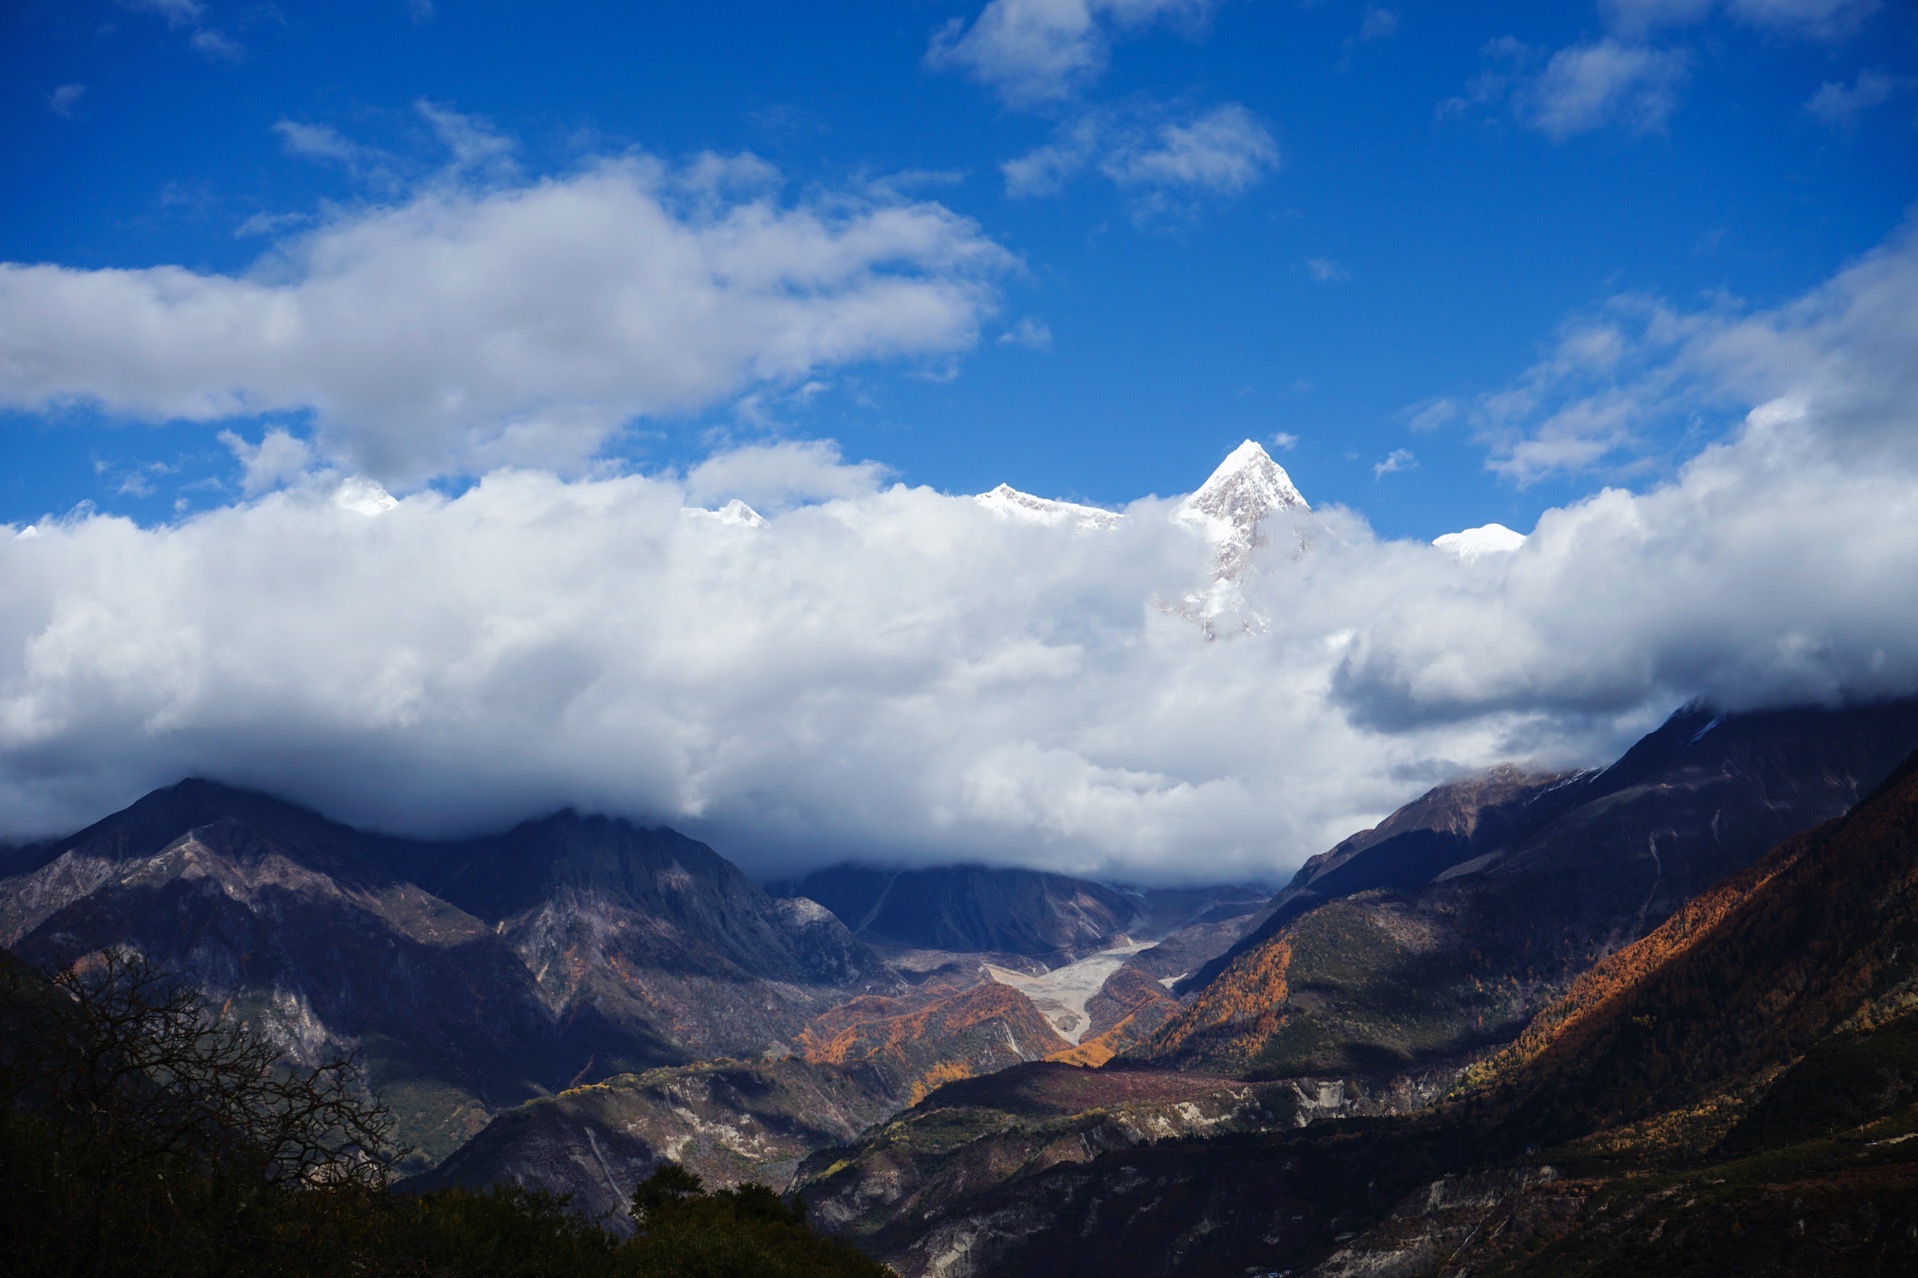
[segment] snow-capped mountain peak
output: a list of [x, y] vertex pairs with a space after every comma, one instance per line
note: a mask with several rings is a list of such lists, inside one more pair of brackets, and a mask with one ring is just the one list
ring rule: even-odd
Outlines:
[[1214, 578], [1233, 581], [1240, 575], [1254, 548], [1264, 540], [1258, 525], [1269, 515], [1286, 510], [1309, 514], [1310, 508], [1283, 468], [1273, 461], [1260, 444], [1248, 439], [1232, 451], [1200, 488], [1181, 503], [1175, 517], [1204, 530], [1215, 546]]
[[975, 495], [975, 501], [1003, 516], [1053, 526], [1071, 524], [1083, 528], [1100, 529], [1113, 527], [1122, 518], [1119, 513], [1085, 505], [1033, 496], [1002, 483], [987, 493]]
[[1245, 528], [1277, 509], [1310, 510], [1309, 505], [1284, 471], [1257, 442], [1249, 439], [1233, 450], [1220, 464], [1204, 484], [1181, 504], [1180, 512], [1185, 518], [1214, 520]]

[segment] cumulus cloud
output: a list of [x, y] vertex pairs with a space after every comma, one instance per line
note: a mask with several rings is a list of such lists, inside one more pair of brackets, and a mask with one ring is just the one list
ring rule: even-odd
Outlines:
[[1107, 65], [1112, 37], [1165, 20], [1193, 27], [1207, 19], [1216, 0], [991, 0], [970, 26], [956, 18], [934, 34], [926, 58], [934, 68], [956, 70], [992, 87], [1008, 104], [1025, 107], [1065, 98], [1097, 78]]
[[1410, 450], [1399, 448], [1393, 450], [1372, 467], [1375, 478], [1415, 468], [1418, 464], [1415, 456]]
[[[0, 406], [37, 412], [77, 401], [129, 418], [215, 421], [279, 411], [311, 411], [317, 447], [331, 460], [399, 485], [506, 464], [579, 467], [632, 418], [699, 411], [760, 384], [798, 383], [821, 368], [877, 359], [945, 358], [971, 347], [996, 303], [994, 281], [1014, 260], [970, 221], [933, 202], [830, 193], [792, 204], [762, 185], [739, 191], [741, 175], [770, 173], [759, 160], [675, 168], [641, 156], [599, 160], [574, 173], [531, 182], [510, 177], [510, 146], [469, 118], [431, 108], [428, 114], [456, 155], [456, 169], [397, 202], [338, 213], [311, 231], [278, 242], [249, 272], [227, 275], [172, 266], [106, 270], [0, 263]], [[339, 151], [337, 135], [283, 123], [281, 138], [309, 152]]]
[[1063, 124], [1048, 143], [1001, 165], [1009, 196], [1021, 197], [1054, 194], [1082, 173], [1095, 170], [1118, 187], [1129, 192], [1142, 207], [1153, 208], [1181, 199], [1232, 197], [1243, 192], [1279, 168], [1280, 151], [1269, 129], [1245, 106], [1231, 102], [1200, 113], [1174, 114], [1162, 106], [1127, 112], [1089, 111]]
[[[1108, 529], [1008, 519], [972, 499], [890, 484], [872, 463], [847, 464], [827, 444], [788, 442], [719, 455], [684, 475], [565, 479], [546, 472], [497, 471], [455, 498], [424, 491], [400, 500], [308, 481], [159, 529], [85, 512], [0, 539], [0, 810], [13, 836], [75, 827], [152, 786], [195, 772], [274, 789], [360, 822], [415, 831], [484, 828], [567, 803], [681, 824], [761, 869], [841, 858], [990, 859], [1143, 879], [1279, 873], [1442, 778], [1508, 757], [1556, 765], [1600, 762], [1681, 702], [1702, 695], [1736, 708], [1918, 691], [1918, 460], [1910, 449], [1918, 387], [1918, 247], [1903, 235], [1794, 303], [1771, 311], [1672, 317], [1649, 355], [1643, 330], [1589, 318], [1569, 327], [1554, 358], [1592, 378], [1608, 367], [1626, 399], [1707, 383], [1732, 427], [1722, 440], [1640, 493], [1613, 487], [1545, 515], [1512, 553], [1463, 561], [1423, 542], [1381, 539], [1355, 513], [1324, 505], [1267, 531], [1268, 548], [1310, 544], [1306, 554], [1256, 554], [1235, 589], [1248, 624], [1205, 633], [1175, 606], [1212, 571], [1213, 548], [1164, 501], [1140, 500]], [[727, 497], [789, 502], [762, 525], [688, 513]], [[268, 441], [235, 449], [264, 466]]]
[[267, 430], [258, 444], [250, 443], [233, 431], [221, 431], [218, 437], [242, 466], [242, 491], [248, 495], [254, 495], [280, 487], [304, 477], [313, 467], [315, 459], [311, 446], [282, 427], [272, 427]]

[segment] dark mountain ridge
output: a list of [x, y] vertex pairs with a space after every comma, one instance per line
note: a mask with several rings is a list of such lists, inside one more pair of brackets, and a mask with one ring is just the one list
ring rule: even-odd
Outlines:
[[490, 1113], [585, 1078], [763, 1048], [797, 1032], [818, 1012], [864, 990], [893, 988], [893, 976], [824, 910], [804, 902], [774, 901], [710, 849], [675, 833], [567, 813], [525, 824], [497, 838], [436, 843], [361, 832], [265, 794], [195, 779], [158, 791], [72, 836], [38, 846], [0, 885], [0, 944], [47, 970], [110, 945], [133, 945], [305, 1059], [337, 1047], [363, 1050], [374, 1078], [401, 1112], [403, 1135], [435, 1159], [482, 1127]]

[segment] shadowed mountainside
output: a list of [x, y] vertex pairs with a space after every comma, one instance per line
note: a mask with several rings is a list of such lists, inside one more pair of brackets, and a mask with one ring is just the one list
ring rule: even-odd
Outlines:
[[1158, 1065], [1267, 1076], [1325, 1073], [1371, 1078], [1453, 1062], [1513, 1036], [1536, 1011], [1593, 963], [1659, 925], [1705, 886], [1745, 866], [1783, 837], [1844, 812], [1918, 744], [1918, 702], [1903, 701], [1838, 710], [1799, 710], [1721, 716], [1697, 707], [1682, 711], [1603, 771], [1556, 779], [1505, 775], [1433, 791], [1369, 834], [1347, 842], [1295, 878], [1269, 919], [1224, 962], [1220, 974], [1134, 1056]]
[[930, 950], [1012, 954], [1047, 959], [1102, 948], [1144, 918], [1142, 905], [1118, 889], [1062, 875], [1008, 867], [960, 866], [919, 869], [885, 869], [849, 864], [820, 869], [800, 879], [768, 885], [781, 895], [810, 898], [834, 912], [858, 938]]

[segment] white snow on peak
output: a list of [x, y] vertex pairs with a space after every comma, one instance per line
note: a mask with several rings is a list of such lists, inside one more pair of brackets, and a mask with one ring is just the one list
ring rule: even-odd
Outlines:
[[1037, 497], [1012, 488], [1002, 483], [991, 491], [974, 497], [975, 501], [1003, 516], [1051, 526], [1073, 525], [1088, 529], [1106, 529], [1115, 526], [1122, 517], [1119, 513], [1085, 505]]
[[378, 483], [360, 476], [349, 476], [340, 483], [333, 494], [332, 501], [338, 507], [368, 517], [378, 516], [396, 507], [398, 502]]
[[1258, 524], [1269, 515], [1282, 511], [1310, 512], [1309, 505], [1284, 471], [1257, 442], [1248, 439], [1232, 451], [1200, 488], [1183, 501], [1176, 512], [1180, 520], [1204, 529], [1216, 547], [1214, 577], [1221, 579], [1238, 578], [1252, 552], [1261, 541]]
[[14, 539], [18, 540], [38, 538], [42, 535], [37, 525], [30, 524], [22, 528], [14, 534]]
[[1257, 442], [1248, 439], [1232, 451], [1220, 464], [1202, 486], [1181, 504], [1180, 515], [1191, 520], [1214, 520], [1237, 526], [1248, 526], [1275, 510], [1294, 509], [1309, 511], [1309, 505], [1284, 471]]
[[1517, 551], [1527, 540], [1525, 535], [1497, 523], [1489, 523], [1482, 526], [1443, 535], [1435, 539], [1432, 544], [1462, 562], [1470, 562], [1492, 555]]

